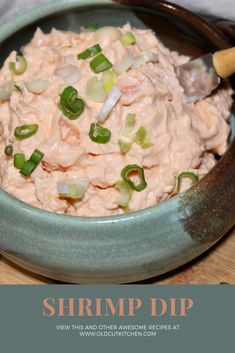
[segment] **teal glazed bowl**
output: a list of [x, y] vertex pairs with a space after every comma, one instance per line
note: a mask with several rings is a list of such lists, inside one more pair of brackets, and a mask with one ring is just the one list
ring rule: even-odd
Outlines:
[[[186, 263], [201, 254], [213, 245], [231, 229], [235, 223], [235, 162], [234, 119], [231, 113], [231, 124], [233, 128], [230, 147], [210, 173], [191, 189], [159, 205], [129, 214], [98, 218], [74, 217], [50, 213], [33, 207], [16, 199], [0, 189], [0, 248], [2, 254], [20, 266], [41, 275], [66, 282], [77, 283], [127, 283], [141, 280], [165, 273]], [[53, 27], [64, 30], [78, 31], [80, 26], [85, 26], [90, 22], [97, 22], [101, 25], [120, 26], [129, 21], [133, 26], [141, 28], [151, 27], [168, 47], [186, 55], [197, 56], [209, 51], [229, 47], [229, 42], [216, 27], [181, 7], [162, 1], [111, 1], [71, 0], [65, 2], [61, 0], [37, 9], [11, 21], [0, 29], [0, 65], [13, 49], [19, 50], [21, 46], [28, 42], [39, 25], [46, 33]]]

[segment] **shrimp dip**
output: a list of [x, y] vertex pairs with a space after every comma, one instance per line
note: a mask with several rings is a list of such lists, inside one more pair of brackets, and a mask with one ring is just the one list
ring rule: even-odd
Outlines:
[[155, 205], [190, 187], [209, 172], [216, 163], [216, 157], [223, 155], [227, 148], [230, 129], [228, 122], [232, 100], [232, 89], [226, 82], [205, 99], [192, 103], [186, 103], [183, 90], [178, 81], [175, 68], [189, 61], [189, 57], [181, 55], [166, 48], [151, 29], [136, 29], [127, 24], [121, 28], [109, 27], [98, 28], [94, 23], [78, 33], [65, 32], [54, 29], [47, 35], [38, 28], [30, 43], [24, 46], [21, 53], [11, 52], [0, 71], [0, 187], [17, 198], [34, 206], [48, 211], [76, 216], [106, 216], [139, 210]]

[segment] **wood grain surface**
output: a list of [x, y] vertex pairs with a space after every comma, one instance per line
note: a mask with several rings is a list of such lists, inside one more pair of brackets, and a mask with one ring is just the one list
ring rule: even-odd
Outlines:
[[[184, 266], [163, 276], [140, 282], [142, 284], [218, 284], [221, 282], [226, 282], [231, 284], [235, 284], [235, 229], [234, 229], [210, 250], [195, 260]], [[58, 284], [59, 282], [44, 278], [22, 269], [0, 256], [0, 284]]]

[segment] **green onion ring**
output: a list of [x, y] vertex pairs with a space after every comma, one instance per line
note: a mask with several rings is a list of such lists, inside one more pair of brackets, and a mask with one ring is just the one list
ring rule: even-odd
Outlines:
[[[147, 182], [146, 184], [144, 173], [144, 169], [141, 167], [135, 164], [133, 165], [128, 165], [121, 171], [121, 175], [124, 180], [136, 191], [139, 191], [137, 192], [144, 190], [147, 186]], [[140, 183], [136, 185], [130, 178], [130, 174], [132, 173], [137, 173], [138, 176], [140, 180]]]
[[73, 87], [71, 86], [67, 86], [63, 91], [60, 97], [59, 108], [63, 113], [63, 114], [71, 120], [74, 120], [78, 119], [83, 112], [84, 111], [85, 105], [84, 101], [80, 98], [78, 98], [78, 94], [77, 90]]
[[29, 160], [27, 161], [26, 161], [20, 170], [20, 173], [25, 176], [27, 177], [31, 175], [36, 168], [38, 166], [35, 163], [30, 160]]
[[21, 174], [27, 177], [30, 176], [39, 164], [42, 159], [44, 155], [42, 152], [36, 149], [35, 149], [31, 156], [29, 160], [24, 163], [21, 168], [20, 171]]
[[15, 128], [14, 135], [16, 138], [21, 140], [26, 139], [34, 135], [38, 130], [38, 125], [36, 124], [33, 124], [29, 125], [25, 125], [19, 126]]
[[127, 46], [132, 45], [136, 43], [136, 39], [134, 35], [132, 34], [134, 33], [128, 32], [126, 33], [124, 33], [121, 37], [121, 41], [123, 44], [123, 45]]
[[92, 123], [90, 127], [89, 136], [92, 141], [100, 144], [104, 144], [108, 143], [111, 137], [111, 131], [108, 129], [103, 127], [96, 123]]
[[17, 169], [21, 169], [25, 163], [25, 155], [22, 153], [18, 153], [14, 155], [14, 167]]
[[96, 44], [91, 47], [87, 49], [79, 54], [77, 55], [78, 59], [82, 59], [84, 60], [86, 59], [94, 56], [101, 52], [102, 50], [99, 44]]
[[17, 55], [16, 58], [16, 62], [9, 62], [9, 70], [15, 74], [17, 75], [21, 75], [22, 74], [26, 71], [27, 67], [27, 63], [26, 59], [22, 56]]
[[90, 63], [90, 67], [94, 72], [98, 74], [98, 73], [103, 72], [110, 69], [113, 65], [112, 64], [103, 54], [98, 54]]
[[35, 149], [30, 158], [31, 161], [38, 165], [42, 159], [44, 155], [45, 154], [40, 151], [36, 149]]
[[179, 193], [181, 189], [182, 180], [185, 178], [190, 178], [192, 180], [193, 184], [193, 185], [197, 183], [199, 179], [199, 177], [195, 174], [191, 172], [183, 172], [178, 176], [177, 181], [178, 179], [177, 189], [177, 193]]

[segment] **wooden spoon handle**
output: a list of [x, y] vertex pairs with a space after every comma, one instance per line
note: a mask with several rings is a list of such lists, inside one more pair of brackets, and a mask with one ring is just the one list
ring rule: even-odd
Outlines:
[[224, 79], [229, 77], [230, 76], [234, 73], [235, 73], [235, 47], [234, 47], [227, 49], [218, 51], [213, 54], [213, 63], [215, 68], [218, 75]]

